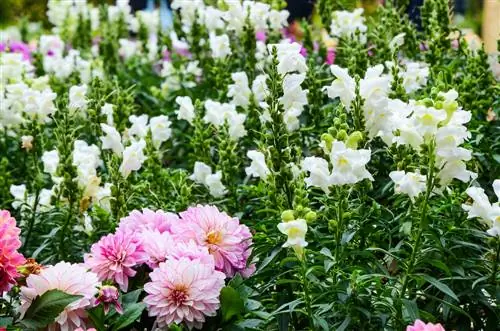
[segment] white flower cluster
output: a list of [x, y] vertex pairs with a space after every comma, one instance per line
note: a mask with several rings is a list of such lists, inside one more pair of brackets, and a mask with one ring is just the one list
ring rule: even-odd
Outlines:
[[177, 68], [169, 61], [163, 61], [161, 75], [166, 80], [162, 83], [161, 88], [164, 93], [172, 91], [176, 91], [182, 88], [191, 88], [196, 86], [196, 81], [201, 77], [202, 73], [201, 69], [198, 65], [198, 61], [190, 61], [185, 65], [181, 65], [181, 67]]
[[324, 192], [328, 194], [331, 186], [336, 185], [354, 184], [365, 179], [373, 180], [373, 178], [366, 168], [367, 163], [371, 160], [371, 151], [367, 149], [355, 149], [347, 147], [345, 143], [341, 141], [333, 141], [330, 148], [329, 159], [329, 163], [326, 159], [319, 157], [306, 157], [302, 162], [302, 167], [303, 171], [309, 172], [309, 176], [304, 179], [307, 185], [321, 188]]
[[229, 0], [225, 1], [227, 8], [227, 12], [210, 6], [206, 6], [202, 0], [174, 0], [172, 3], [172, 9], [180, 11], [182, 29], [187, 32], [193, 25], [195, 21], [205, 26], [209, 32], [213, 32], [217, 30], [229, 30], [241, 34], [248, 14], [250, 22], [257, 31], [277, 31], [282, 28], [287, 26], [287, 20], [289, 15], [288, 11], [283, 10], [279, 11], [272, 9], [269, 4], [253, 1]]
[[217, 171], [214, 173], [212, 173], [212, 169], [206, 164], [202, 162], [196, 161], [194, 167], [194, 172], [189, 178], [196, 183], [203, 185], [208, 188], [210, 193], [213, 197], [218, 198], [223, 197], [227, 192], [227, 188], [221, 183], [222, 177], [222, 171]]
[[23, 82], [12, 84], [7, 84], [3, 90], [3, 84], [0, 89], [0, 128], [7, 127], [11, 128], [19, 125], [26, 120], [30, 120], [37, 121], [41, 123], [46, 123], [51, 121], [50, 115], [54, 114], [56, 110], [54, 103], [56, 95], [50, 88], [48, 84], [48, 77], [42, 77], [31, 80], [30, 86]]
[[265, 180], [271, 172], [266, 163], [264, 154], [261, 152], [255, 150], [251, 150], [247, 152], [247, 156], [252, 160], [250, 166], [245, 168], [245, 171], [248, 176], [259, 177]]
[[237, 140], [245, 136], [247, 132], [244, 126], [244, 123], [246, 119], [246, 115], [236, 111], [236, 107], [234, 104], [226, 103], [222, 103], [215, 101], [211, 100], [207, 100], [204, 106], [206, 111], [203, 120], [205, 123], [214, 125], [215, 127], [219, 127], [226, 123], [228, 124], [229, 135], [232, 139]]
[[496, 179], [493, 183], [493, 189], [497, 198], [497, 202], [492, 204], [490, 202], [483, 189], [479, 187], [471, 187], [466, 190], [466, 192], [473, 201], [472, 205], [466, 204], [462, 205], [463, 209], [468, 212], [468, 218], [478, 218], [490, 228], [486, 232], [492, 236], [500, 237], [500, 179]]
[[330, 27], [330, 31], [333, 36], [339, 38], [353, 38], [357, 37], [362, 43], [366, 43], [366, 35], [367, 27], [365, 24], [365, 19], [363, 15], [363, 8], [358, 8], [351, 12], [347, 11], [334, 11], [332, 14], [332, 21]]
[[24, 59], [22, 53], [0, 53], [0, 86], [2, 89], [5, 84], [12, 83], [17, 83], [22, 81], [23, 77], [28, 76], [32, 76], [33, 67], [29, 61], [29, 60]]

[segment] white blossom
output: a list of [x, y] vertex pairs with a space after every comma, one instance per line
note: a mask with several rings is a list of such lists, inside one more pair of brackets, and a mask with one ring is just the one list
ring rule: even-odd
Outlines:
[[115, 127], [102, 123], [100, 124], [102, 131], [107, 135], [99, 137], [102, 142], [102, 150], [110, 149], [117, 155], [121, 156], [124, 149], [119, 132], [117, 131]]
[[152, 137], [152, 141], [155, 148], [159, 148], [162, 143], [166, 141], [170, 138], [172, 134], [171, 123], [167, 116], [163, 115], [155, 117], [151, 117], [149, 126], [151, 131]]
[[175, 111], [176, 115], [179, 120], [185, 120], [192, 124], [195, 117], [195, 111], [191, 98], [187, 96], [180, 96], [176, 97], [175, 101], [180, 107], [179, 109]]
[[133, 141], [130, 145], [126, 147], [123, 153], [123, 160], [120, 166], [119, 170], [125, 178], [129, 176], [132, 171], [137, 171], [141, 168], [143, 163], [147, 158], [144, 154], [144, 148], [146, 147], [146, 143], [142, 138], [138, 141]]
[[45, 172], [53, 176], [55, 173], [59, 164], [59, 155], [57, 150], [54, 150], [50, 151], [45, 151], [42, 156], [42, 160], [44, 168], [44, 172]]
[[392, 171], [389, 175], [392, 180], [395, 184], [395, 192], [405, 194], [409, 196], [412, 202], [413, 202], [418, 195], [426, 190], [426, 177], [418, 172]]
[[248, 176], [261, 177], [264, 181], [271, 172], [267, 166], [265, 159], [265, 157], [263, 153], [255, 150], [251, 150], [247, 152], [247, 156], [252, 160], [250, 166], [245, 168], [245, 171]]

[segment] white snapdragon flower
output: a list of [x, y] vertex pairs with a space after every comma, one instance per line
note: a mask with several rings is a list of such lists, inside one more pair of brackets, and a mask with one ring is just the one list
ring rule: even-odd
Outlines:
[[257, 103], [261, 102], [265, 100], [268, 94], [268, 87], [266, 81], [268, 77], [265, 73], [260, 75], [256, 76], [252, 84], [252, 91], [254, 98]]
[[345, 143], [340, 141], [333, 141], [330, 156], [330, 161], [333, 166], [332, 177], [332, 183], [335, 185], [354, 184], [365, 179], [373, 180], [373, 178], [366, 168], [366, 164], [370, 161], [371, 155], [370, 150], [362, 149], [357, 150], [346, 147]]
[[261, 177], [264, 181], [271, 172], [266, 163], [264, 154], [261, 152], [255, 150], [251, 150], [247, 152], [247, 156], [252, 160], [250, 166], [245, 168], [245, 171], [248, 176]]
[[202, 162], [196, 161], [193, 174], [189, 178], [195, 182], [195, 183], [204, 185], [209, 191], [212, 196], [217, 198], [226, 195], [227, 191], [221, 180], [222, 178], [222, 174], [219, 170], [215, 173], [212, 173], [211, 167]]
[[217, 171], [216, 173], [212, 174], [211, 174], [206, 177], [205, 184], [209, 190], [210, 193], [213, 197], [218, 198], [222, 197], [228, 193], [226, 192], [228, 192], [226, 188], [222, 183], [221, 178], [222, 180], [222, 175], [221, 171]]
[[205, 184], [207, 176], [209, 176], [212, 172], [211, 167], [206, 164], [202, 162], [198, 161], [196, 161], [194, 166], [194, 170], [193, 173], [189, 178], [193, 181], [198, 184]]
[[213, 58], [222, 59], [232, 54], [229, 38], [227, 34], [223, 34], [218, 36], [213, 33], [211, 33], [209, 39], [209, 43]]
[[278, 31], [283, 28], [288, 26], [288, 22], [289, 12], [285, 10], [278, 11], [273, 9], [269, 11], [268, 21], [269, 19], [269, 26], [272, 31]]
[[392, 171], [389, 175], [392, 180], [395, 184], [395, 192], [405, 194], [409, 196], [412, 202], [413, 202], [418, 195], [426, 190], [426, 177], [418, 172]]
[[247, 15], [247, 11], [242, 7], [241, 1], [237, 0], [229, 0], [231, 1], [226, 1], [226, 3], [228, 10], [224, 12], [223, 17], [227, 24], [227, 30], [234, 31], [238, 34], [242, 32], [245, 22]]
[[235, 110], [225, 113], [225, 118], [229, 126], [228, 131], [229, 135], [233, 140], [237, 140], [245, 136], [246, 136], [247, 132], [244, 126], [244, 123], [246, 119], [246, 115], [241, 113], [239, 113]]
[[212, 32], [219, 29], [223, 29], [225, 26], [225, 24], [223, 20], [224, 12], [218, 9], [211, 6], [207, 6], [205, 9], [204, 16], [203, 14], [205, 26], [209, 32]]
[[100, 158], [100, 150], [95, 144], [89, 145], [83, 140], [76, 140], [74, 143], [74, 149], [72, 155], [72, 164], [78, 168], [83, 166], [95, 169], [102, 164], [102, 160]]
[[203, 121], [208, 124], [212, 124], [217, 127], [224, 124], [225, 119], [228, 112], [235, 111], [235, 105], [231, 104], [217, 102], [209, 99], [205, 102], [204, 106], [205, 110], [205, 114], [203, 118]]
[[128, 59], [135, 55], [138, 55], [141, 46], [139, 42], [127, 39], [119, 39], [119, 43], [120, 47], [118, 51], [119, 55], [125, 59]]
[[112, 195], [111, 188], [112, 184], [110, 183], [105, 183], [104, 186], [99, 187], [94, 197], [93, 198], [93, 203], [95, 203], [99, 206], [105, 210], [109, 212], [111, 211], [111, 201]]
[[76, 85], [71, 87], [69, 91], [69, 108], [73, 110], [85, 110], [87, 106], [88, 102], [88, 100], [86, 96], [87, 95], [88, 89], [87, 85], [83, 84], [84, 85]]
[[101, 107], [100, 112], [100, 114], [107, 117], [106, 118], [107, 125], [112, 126], [114, 126], [114, 120], [113, 116], [114, 112], [113, 107], [114, 109], [114, 105], [107, 103], [106, 103]]
[[233, 100], [230, 102], [237, 106], [246, 107], [248, 106], [250, 98], [252, 92], [248, 85], [248, 78], [246, 72], [236, 72], [231, 74], [232, 79], [234, 83], [228, 86], [228, 91], [227, 96]]
[[159, 116], [151, 118], [149, 126], [151, 131], [152, 137], [152, 141], [155, 148], [159, 148], [161, 144], [169, 139], [172, 135], [171, 122], [168, 117], [164, 115]]
[[123, 159], [122, 163], [118, 169], [125, 178], [129, 176], [132, 171], [137, 171], [141, 168], [143, 163], [147, 158], [144, 154], [144, 150], [146, 146], [146, 142], [142, 139], [138, 141], [133, 141], [130, 145], [126, 147], [123, 153]]
[[41, 35], [39, 41], [39, 50], [43, 55], [47, 55], [47, 53], [51, 52], [53, 57], [54, 56], [61, 56], [63, 53], [65, 45], [61, 38], [59, 36], [55, 35]]
[[392, 39], [389, 43], [389, 48], [393, 51], [397, 50], [397, 49], [403, 45], [405, 40], [404, 39], [406, 35], [406, 33], [401, 33], [392, 38]]
[[363, 15], [363, 8], [358, 8], [351, 12], [347, 11], [334, 11], [332, 14], [332, 21], [330, 26], [330, 30], [331, 34], [335, 37], [342, 38], [356, 38], [358, 32], [359, 34], [358, 38], [360, 42], [365, 43], [366, 41], [366, 35], [367, 27], [365, 24], [365, 19]]
[[307, 186], [312, 186], [321, 188], [327, 195], [330, 191], [330, 187], [332, 184], [331, 173], [328, 162], [324, 158], [314, 157], [306, 157], [302, 162], [301, 166], [303, 171], [309, 172], [309, 176], [304, 179]]
[[117, 131], [115, 127], [102, 123], [100, 124], [102, 131], [107, 135], [99, 137], [102, 142], [102, 150], [110, 149], [117, 155], [121, 156], [124, 149], [121, 139], [121, 134]]
[[32, 89], [27, 89], [23, 95], [24, 112], [32, 119], [36, 119], [40, 122], [50, 122], [49, 115], [52, 115], [56, 110], [54, 103], [56, 97], [56, 93], [54, 93], [49, 89], [43, 91], [39, 91]]
[[285, 112], [283, 117], [289, 131], [293, 131], [299, 129], [299, 120], [298, 118], [302, 113], [304, 106], [308, 104], [307, 95], [308, 91], [301, 88], [301, 85], [305, 78], [305, 74], [288, 74], [283, 81], [283, 96], [279, 100], [283, 105]]
[[336, 78], [331, 85], [324, 88], [327, 92], [329, 98], [334, 99], [338, 97], [347, 110], [349, 110], [351, 103], [355, 97], [355, 93], [356, 83], [354, 79], [349, 75], [348, 70], [340, 67], [336, 65], [331, 65], [330, 69], [332, 73]]
[[44, 168], [44, 172], [45, 172], [53, 176], [55, 173], [59, 164], [59, 155], [57, 150], [54, 150], [50, 151], [45, 151], [42, 156], [42, 160]]
[[192, 124], [195, 117], [195, 111], [191, 98], [187, 96], [180, 96], [176, 97], [175, 101], [180, 107], [179, 109], [175, 111], [176, 115], [179, 120], [185, 120]]
[[33, 147], [32, 145], [34, 137], [30, 135], [26, 135], [28, 136], [22, 136], [21, 139], [21, 148], [28, 150], [29, 150]]
[[171, 5], [172, 10], [180, 10], [182, 25], [183, 23], [183, 30], [187, 31], [193, 24], [196, 20], [197, 14], [200, 20], [204, 20], [205, 9], [204, 11], [205, 6], [203, 0], [174, 0]]
[[473, 201], [472, 205], [465, 204], [461, 205], [463, 209], [468, 212], [468, 218], [478, 218], [490, 228], [486, 232], [492, 236], [500, 237], [500, 179], [496, 179], [492, 184], [497, 199], [496, 203], [491, 204], [483, 189], [478, 187], [471, 187], [466, 190], [466, 192]]
[[415, 103], [409, 102], [413, 107], [413, 112], [412, 117], [414, 121], [416, 129], [422, 134], [425, 138], [436, 134], [438, 127], [439, 123], [443, 122], [447, 117], [446, 111], [442, 109], [437, 109], [433, 107], [427, 107], [423, 105], [419, 105]]
[[267, 21], [269, 14], [271, 8], [269, 4], [267, 4], [260, 2], [256, 2], [244, 1], [243, 4], [245, 14], [249, 9], [250, 13], [250, 21], [257, 31], [267, 31]]
[[130, 136], [134, 136], [139, 138], [143, 138], [147, 135], [149, 127], [148, 126], [148, 115], [144, 114], [139, 116], [133, 115], [129, 116], [129, 122], [133, 124], [132, 125], [128, 130], [129, 137]]
[[405, 65], [405, 69], [400, 71], [398, 74], [399, 77], [403, 79], [402, 85], [407, 93], [410, 93], [420, 89], [426, 85], [429, 74], [429, 68], [427, 64], [423, 62], [407, 62]]
[[302, 47], [299, 43], [293, 42], [294, 43], [268, 44], [269, 53], [272, 53], [272, 49], [276, 46], [278, 61], [279, 61], [277, 71], [282, 75], [293, 72], [304, 73], [307, 71], [307, 65], [305, 59], [300, 52]]
[[279, 231], [287, 236], [287, 240], [283, 246], [284, 247], [291, 247], [298, 251], [307, 246], [308, 244], [305, 238], [308, 228], [306, 220], [302, 219], [296, 219], [298, 220], [293, 220], [286, 222], [282, 222], [277, 225]]

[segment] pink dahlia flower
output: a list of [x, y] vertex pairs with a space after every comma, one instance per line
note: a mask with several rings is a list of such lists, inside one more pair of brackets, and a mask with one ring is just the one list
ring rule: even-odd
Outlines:
[[161, 233], [157, 230], [146, 230], [140, 235], [142, 242], [144, 250], [148, 258], [146, 262], [148, 266], [152, 269], [158, 268], [159, 263], [163, 262], [166, 260], [170, 250], [176, 245], [170, 233], [166, 232]]
[[420, 320], [416, 320], [414, 325], [408, 326], [407, 325], [406, 331], [445, 331], [444, 327], [440, 324], [435, 324], [429, 323], [425, 324], [424, 322]]
[[176, 240], [186, 242], [192, 240], [199, 245], [207, 247], [210, 254], [214, 257], [216, 269], [225, 273], [228, 277], [232, 277], [237, 272], [241, 272], [245, 275], [247, 268], [247, 260], [251, 252], [252, 236], [247, 226], [240, 224], [238, 219], [229, 217], [226, 213], [220, 211], [214, 206], [205, 206], [199, 205], [196, 207], [192, 207], [181, 213], [181, 220], [173, 224], [172, 231]]
[[119, 225], [118, 231], [122, 231], [125, 230], [135, 232], [142, 232], [146, 230], [157, 230], [161, 233], [166, 232], [170, 232], [170, 229], [173, 223], [178, 221], [179, 219], [177, 215], [172, 213], [165, 212], [161, 210], [153, 211], [149, 209], [143, 209], [143, 211], [141, 212], [137, 210], [132, 211], [127, 217], [121, 219]]
[[42, 269], [38, 275], [32, 274], [26, 278], [26, 286], [21, 287], [21, 306], [20, 310], [22, 315], [26, 312], [35, 298], [50, 290], [56, 289], [70, 294], [83, 296], [67, 306], [56, 319], [55, 323], [49, 326], [48, 330], [74, 330], [80, 327], [85, 328], [87, 315], [85, 310], [94, 306], [94, 297], [99, 289], [100, 283], [96, 274], [92, 272], [87, 271], [85, 267], [80, 265], [64, 262], [60, 262], [55, 265]]
[[214, 265], [206, 264], [196, 260], [193, 261], [187, 258], [182, 258], [178, 260], [172, 259], [162, 263], [150, 274], [151, 282], [144, 284], [144, 289], [148, 294], [144, 299], [150, 316], [156, 316], [156, 320], [160, 328], [184, 322], [190, 328], [201, 328], [206, 316], [214, 316], [220, 305], [219, 298], [220, 292], [224, 285], [225, 276], [222, 272], [214, 271]]
[[133, 268], [147, 261], [147, 256], [144, 250], [140, 239], [131, 232], [125, 231], [117, 231], [117, 233], [108, 235], [101, 238], [100, 241], [92, 245], [91, 249], [91, 253], [84, 256], [85, 263], [92, 271], [96, 273], [101, 281], [106, 280], [114, 280], [120, 287], [123, 291], [127, 291], [129, 277], [135, 276], [136, 272]]
[[25, 263], [25, 258], [17, 251], [21, 246], [21, 242], [19, 238], [20, 230], [16, 225], [16, 221], [7, 210], [0, 210], [0, 295], [5, 291], [9, 291], [15, 282], [15, 279], [20, 276], [17, 271], [17, 267]]

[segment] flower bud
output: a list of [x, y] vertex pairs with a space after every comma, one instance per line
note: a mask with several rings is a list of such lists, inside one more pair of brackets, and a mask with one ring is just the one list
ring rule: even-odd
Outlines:
[[110, 304], [114, 305], [115, 309], [119, 314], [123, 314], [123, 310], [118, 300], [119, 296], [119, 290], [114, 286], [108, 285], [104, 285], [100, 288], [96, 302], [97, 305], [102, 303], [104, 308], [104, 312], [106, 315], [109, 311]]
[[305, 216], [305, 220], [309, 223], [310, 223], [314, 222], [317, 218], [317, 216], [316, 212], [312, 211], [308, 211], [310, 212], [307, 212]]
[[346, 142], [346, 145], [348, 148], [357, 149], [359, 141], [361, 141], [363, 138], [362, 132], [356, 131], [349, 135], [349, 136]]
[[287, 222], [291, 221], [295, 219], [294, 214], [295, 213], [291, 210], [286, 210], [282, 212], [281, 217], [281, 218], [283, 222]]
[[327, 150], [331, 150], [331, 147], [334, 139], [333, 136], [327, 133], [325, 133], [321, 136], [321, 140], [325, 142], [325, 147], [326, 145]]
[[344, 141], [347, 139], [347, 132], [344, 130], [340, 130], [337, 135], [337, 140]]

